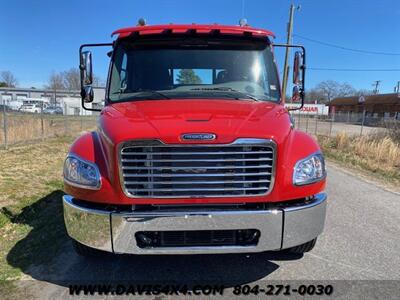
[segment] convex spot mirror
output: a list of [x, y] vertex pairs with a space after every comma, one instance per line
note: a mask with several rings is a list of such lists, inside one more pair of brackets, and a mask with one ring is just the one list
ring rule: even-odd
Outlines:
[[297, 102], [301, 101], [301, 95], [300, 90], [298, 86], [294, 86], [292, 92], [292, 102]]
[[92, 86], [85, 86], [82, 91], [82, 97], [84, 102], [87, 103], [92, 103], [94, 99], [94, 92]]

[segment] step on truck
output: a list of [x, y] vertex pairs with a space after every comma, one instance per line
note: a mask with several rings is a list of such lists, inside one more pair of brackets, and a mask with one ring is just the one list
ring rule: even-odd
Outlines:
[[[284, 108], [285, 96], [282, 92], [274, 55], [275, 47], [296, 47], [293, 66], [293, 99], [300, 109], [304, 102], [305, 50], [302, 46], [274, 44], [272, 32], [242, 24], [237, 26], [209, 25], [147, 25], [141, 20], [137, 26], [114, 31], [112, 43], [82, 45], [79, 49], [82, 107], [88, 110], [99, 111], [98, 129], [80, 136], [72, 145], [66, 157], [63, 172], [65, 191], [63, 198], [64, 218], [67, 231], [77, 252], [82, 255], [90, 255], [105, 251], [117, 254], [177, 254], [246, 253], [283, 250], [295, 253], [311, 251], [324, 227], [327, 197], [324, 192], [326, 177], [324, 158], [316, 141], [305, 133], [296, 129], [289, 109]], [[91, 47], [109, 47], [110, 64], [106, 88], [105, 105], [101, 109], [93, 103], [93, 79]]]

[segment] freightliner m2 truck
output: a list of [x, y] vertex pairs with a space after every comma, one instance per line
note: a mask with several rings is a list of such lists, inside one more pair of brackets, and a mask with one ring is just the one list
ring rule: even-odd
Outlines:
[[[311, 251], [324, 227], [327, 197], [324, 192], [326, 177], [324, 158], [318, 145], [312, 137], [296, 129], [289, 110], [284, 107], [285, 97], [282, 92], [274, 55], [275, 47], [296, 47], [293, 66], [293, 100], [298, 102], [300, 109], [304, 102], [305, 50], [302, 46], [273, 44], [273, 32], [248, 26], [198, 25], [146, 25], [142, 22], [137, 26], [115, 30], [113, 43], [103, 44], [86, 44], [79, 47], [82, 92], [82, 108], [99, 111], [98, 129], [80, 136], [70, 148], [65, 161], [63, 173], [65, 189], [63, 200], [65, 226], [77, 252], [82, 255], [94, 255], [105, 251], [117, 254], [177, 254], [246, 253], [283, 250], [294, 253]], [[89, 47], [110, 47], [110, 61], [104, 108], [96, 108], [93, 95], [92, 53], [88, 51]]]

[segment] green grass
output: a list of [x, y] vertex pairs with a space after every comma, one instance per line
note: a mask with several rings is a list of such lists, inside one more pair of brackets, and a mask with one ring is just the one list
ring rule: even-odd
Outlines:
[[63, 187], [61, 173], [64, 157], [73, 138], [59, 138], [39, 144], [15, 147], [7, 151], [0, 151], [0, 170], [7, 170], [0, 177], [0, 188], [3, 192], [0, 200], [0, 291], [9, 285], [3, 281], [10, 282], [21, 277], [30, 267], [38, 265], [45, 266], [61, 251], [62, 245], [67, 239], [63, 221], [62, 204]]

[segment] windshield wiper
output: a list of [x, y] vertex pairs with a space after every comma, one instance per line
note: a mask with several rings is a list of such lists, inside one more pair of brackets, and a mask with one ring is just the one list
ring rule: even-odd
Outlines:
[[146, 93], [159, 96], [165, 99], [172, 99], [166, 95], [165, 94], [160, 92], [156, 90], [144, 89], [146, 90], [135, 90], [131, 92], [128, 93]]
[[[154, 90], [144, 89], [146, 90], [128, 90], [130, 91], [124, 90], [122, 93], [121, 91], [117, 93], [113, 93], [113, 94], [117, 94], [121, 95], [125, 94], [130, 95], [128, 94], [139, 94], [143, 93], [144, 94], [150, 94], [158, 96], [164, 99], [171, 99], [171, 98], [164, 94], [158, 91]], [[138, 95], [134, 95], [136, 96]]]
[[[194, 88], [190, 90], [205, 91], [214, 91], [231, 92], [242, 95], [241, 96], [241, 98], [245, 98], [250, 99], [257, 101], [261, 101], [260, 100], [253, 96], [242, 92], [229, 87], [215, 87], [211, 88]], [[236, 99], [238, 99], [237, 97]]]

